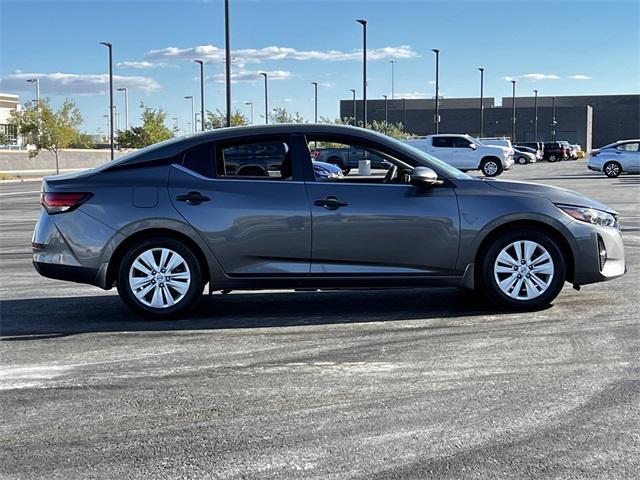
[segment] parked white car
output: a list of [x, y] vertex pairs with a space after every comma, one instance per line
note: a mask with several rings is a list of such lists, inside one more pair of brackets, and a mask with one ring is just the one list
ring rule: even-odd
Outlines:
[[630, 140], [623, 140], [610, 144], [599, 149], [592, 150], [589, 155], [587, 167], [591, 170], [605, 173], [609, 177], [614, 178], [623, 173], [640, 173], [640, 139], [632, 139]]
[[511, 168], [513, 164], [513, 150], [506, 147], [485, 145], [469, 135], [459, 134], [439, 134], [437, 135], [429, 135], [424, 138], [408, 139], [406, 143], [435, 157], [462, 171], [479, 170], [486, 176], [494, 177]]

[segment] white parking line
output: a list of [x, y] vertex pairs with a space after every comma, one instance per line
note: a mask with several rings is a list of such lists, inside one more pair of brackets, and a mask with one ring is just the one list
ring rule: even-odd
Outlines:
[[34, 191], [16, 192], [12, 192], [0, 193], [0, 196], [9, 196], [22, 195], [38, 193], [38, 194], [42, 192], [39, 189], [38, 191]]

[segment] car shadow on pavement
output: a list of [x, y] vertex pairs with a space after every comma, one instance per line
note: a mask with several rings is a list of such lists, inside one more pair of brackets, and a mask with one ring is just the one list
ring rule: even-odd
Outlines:
[[460, 317], [497, 314], [501, 312], [474, 292], [455, 288], [434, 288], [430, 289], [365, 290], [305, 292], [250, 293], [204, 296], [195, 309], [182, 319], [162, 320], [144, 320], [128, 310], [115, 295], [102, 295], [78, 297], [4, 300], [1, 304], [0, 336], [2, 341], [43, 339], [92, 332], [127, 332], [280, 327]]

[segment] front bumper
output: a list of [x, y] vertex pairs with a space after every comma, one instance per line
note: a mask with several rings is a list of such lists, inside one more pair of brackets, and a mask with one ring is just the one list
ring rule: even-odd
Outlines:
[[[577, 249], [574, 253], [575, 258], [573, 285], [582, 285], [615, 279], [626, 273], [626, 265], [623, 241], [620, 232], [615, 228], [585, 224], [572, 228], [577, 242]], [[602, 263], [600, 255], [603, 246], [606, 253], [606, 259]]]

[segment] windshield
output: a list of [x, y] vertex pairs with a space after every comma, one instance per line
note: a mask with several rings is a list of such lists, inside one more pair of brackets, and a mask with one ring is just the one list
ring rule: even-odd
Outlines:
[[411, 157], [415, 158], [425, 164], [425, 166], [429, 166], [434, 165], [441, 170], [445, 171], [449, 175], [454, 178], [461, 179], [468, 179], [473, 178], [468, 175], [446, 163], [414, 147], [394, 138], [387, 138], [391, 141], [400, 149], [406, 151]]
[[132, 158], [154, 150], [162, 148], [168, 145], [182, 141], [186, 136], [180, 137], [174, 137], [167, 140], [144, 147], [143, 148], [134, 150], [112, 161], [107, 162], [95, 168], [94, 171], [98, 172], [107, 168], [110, 168], [116, 165], [118, 165]]

